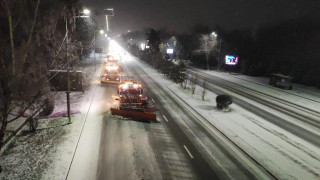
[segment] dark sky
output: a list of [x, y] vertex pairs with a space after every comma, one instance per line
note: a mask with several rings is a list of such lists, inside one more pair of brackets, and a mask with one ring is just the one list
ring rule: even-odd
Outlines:
[[104, 8], [114, 7], [115, 16], [110, 18], [110, 28], [114, 31], [121, 33], [130, 30], [142, 29], [145, 27], [154, 27], [152, 28], [166, 27], [170, 30], [181, 32], [182, 31], [189, 31], [192, 26], [196, 24], [204, 24], [213, 25], [217, 24], [228, 30], [235, 29], [240, 29], [257, 26], [264, 23], [272, 24], [286, 19], [290, 19], [309, 14], [316, 15], [320, 15], [320, 0], [82, 0], [83, 4], [100, 12], [100, 26], [105, 26], [105, 20], [102, 13]]

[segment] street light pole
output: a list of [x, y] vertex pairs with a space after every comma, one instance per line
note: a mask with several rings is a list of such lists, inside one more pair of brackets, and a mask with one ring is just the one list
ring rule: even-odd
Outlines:
[[104, 9], [106, 18], [106, 31], [109, 32], [109, 27], [108, 16], [114, 16], [114, 9], [112, 8], [106, 8], [108, 9]]
[[[67, 109], [68, 119], [68, 123], [70, 124], [72, 123], [71, 119], [70, 106], [70, 67], [68, 55], [68, 31], [69, 33], [68, 28], [68, 20], [69, 20], [67, 16], [66, 19], [66, 52], [67, 68], [67, 93], [66, 91], [67, 97]], [[84, 12], [84, 14], [88, 15], [90, 12], [89, 10], [85, 9]], [[72, 18], [76, 19], [74, 18], [81, 17], [90, 17], [88, 16], [75, 16], [73, 17]]]
[[218, 63], [218, 67], [217, 69], [219, 72], [220, 68], [221, 54], [221, 45], [222, 41], [221, 43], [221, 37], [219, 37], [219, 50]]
[[221, 55], [221, 47], [222, 43], [221, 45], [222, 41], [222, 39], [219, 35], [219, 38], [218, 35], [214, 32], [212, 32], [211, 35], [213, 35], [216, 39], [218, 36], [219, 40], [219, 53], [218, 58], [217, 69], [219, 72], [220, 69], [221, 64], [220, 66]]
[[210, 50], [208, 46], [208, 43], [209, 39], [207, 39], [205, 43], [206, 49], [207, 47], [206, 52], [206, 56], [207, 66], [207, 70], [209, 70], [209, 56]]
[[95, 56], [96, 52], [96, 36], [94, 32], [94, 58], [95, 70], [96, 72], [96, 54]]
[[109, 26], [108, 19], [108, 15], [106, 15], [106, 29], [108, 33], [109, 31]]
[[68, 55], [68, 19], [66, 19], [66, 52], [67, 68], [67, 93], [66, 91], [67, 97], [67, 106], [68, 120], [69, 125], [71, 122], [70, 107], [70, 79], [69, 74], [70, 72]]

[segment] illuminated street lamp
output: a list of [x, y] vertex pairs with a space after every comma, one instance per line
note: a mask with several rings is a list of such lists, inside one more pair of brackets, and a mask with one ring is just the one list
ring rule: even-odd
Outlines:
[[212, 36], [217, 37], [217, 34], [214, 32], [212, 32], [211, 35], [214, 35]]
[[143, 43], [141, 43], [140, 46], [141, 50], [145, 50], [145, 46], [147, 46]]
[[90, 14], [90, 10], [86, 9], [85, 8], [83, 12], [85, 15], [89, 15]]
[[104, 34], [104, 30], [100, 30], [100, 32], [99, 30], [100, 34]]
[[[220, 63], [221, 49], [221, 37], [219, 37], [219, 51], [218, 60], [217, 69], [219, 72], [220, 68]], [[214, 32], [212, 32], [211, 35], [213, 35], [216, 39], [218, 35]]]

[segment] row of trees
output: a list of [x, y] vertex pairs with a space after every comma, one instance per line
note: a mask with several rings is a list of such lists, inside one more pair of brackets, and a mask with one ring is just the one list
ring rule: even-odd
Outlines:
[[[38, 0], [33, 1], [23, 0], [16, 1], [2, 0], [0, 2], [0, 100], [0, 150], [3, 146], [4, 135], [8, 124], [22, 116], [26, 117], [30, 119], [49, 103], [52, 96], [49, 83], [48, 70], [57, 68], [62, 69], [67, 67], [66, 55], [69, 57], [71, 64], [76, 64], [80, 54], [86, 45], [86, 41], [79, 41], [80, 32], [75, 31], [75, 26], [80, 22], [71, 17], [78, 16], [82, 8], [81, 4], [76, 0], [61, 0], [57, 1], [49, 0], [44, 1]], [[65, 50], [66, 36], [66, 20], [69, 25], [68, 56]], [[85, 39], [89, 37], [82, 37]]]
[[[149, 29], [146, 33], [148, 44], [150, 48], [145, 50], [139, 50], [139, 54], [140, 58], [141, 59], [146, 62], [153, 66], [153, 67], [162, 73], [167, 77], [172, 80], [176, 83], [178, 83], [182, 85], [185, 80], [186, 76], [185, 71], [186, 67], [184, 63], [180, 61], [180, 62], [176, 64], [172, 61], [168, 59], [165, 59], [163, 55], [160, 50], [161, 39], [160, 38], [160, 32], [153, 29]], [[136, 52], [132, 52], [135, 53], [136, 55]]]
[[[161, 41], [161, 31], [157, 31], [151, 28], [146, 31], [146, 38], [150, 49], [143, 49], [145, 50], [139, 49], [138, 44], [131, 43], [131, 36], [126, 35], [128, 36], [123, 39], [130, 39], [128, 46], [129, 51], [136, 56], [139, 56], [141, 60], [145, 61], [163, 74], [169, 79], [176, 83], [181, 85], [182, 88], [190, 90], [193, 95], [195, 93], [196, 87], [199, 83], [199, 79], [197, 75], [193, 76], [186, 73], [186, 67], [183, 61], [179, 61], [175, 62], [170, 59], [166, 58], [165, 53], [163, 50], [165, 44], [172, 44], [176, 47], [181, 47], [181, 44], [179, 44], [175, 36], [171, 36], [167, 41]], [[207, 90], [207, 82], [203, 81], [201, 85], [202, 88], [201, 93], [201, 99], [204, 101]], [[134, 32], [134, 35], [138, 34], [141, 38], [141, 33]], [[174, 55], [178, 56], [181, 51], [177, 51], [179, 52]]]

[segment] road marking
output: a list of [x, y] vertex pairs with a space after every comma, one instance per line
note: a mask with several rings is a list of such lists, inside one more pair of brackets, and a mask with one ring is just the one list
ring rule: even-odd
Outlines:
[[152, 98], [151, 100], [154, 102], [155, 102]]
[[164, 114], [163, 116], [166, 122], [168, 122], [167, 118], [166, 118]]
[[184, 144], [183, 146], [184, 148], [187, 152], [191, 158], [192, 160], [194, 158], [188, 149]]

